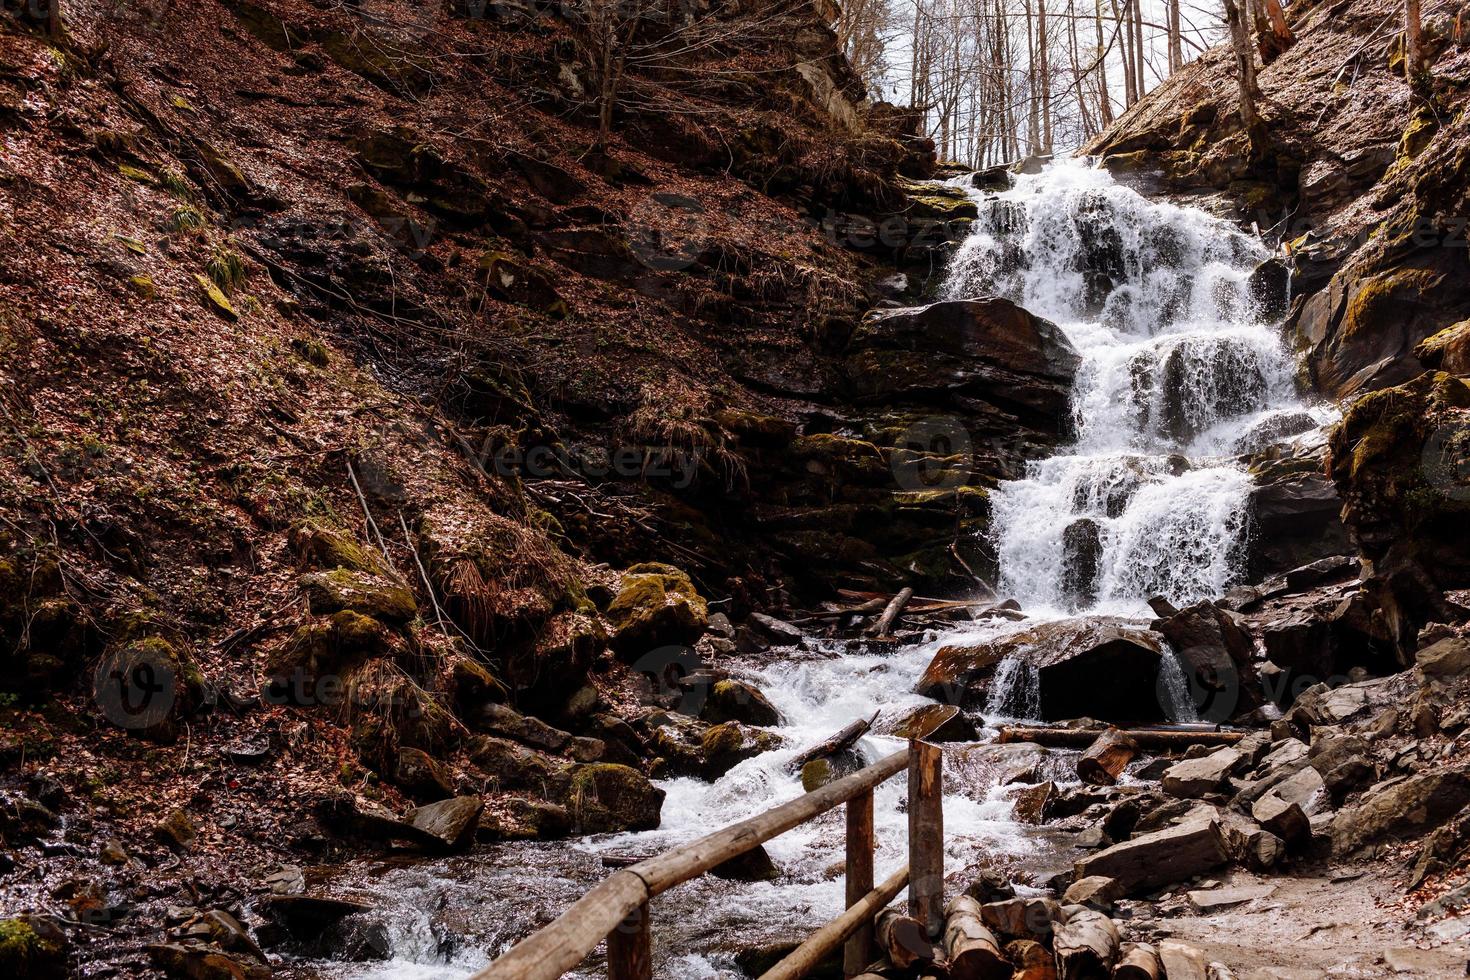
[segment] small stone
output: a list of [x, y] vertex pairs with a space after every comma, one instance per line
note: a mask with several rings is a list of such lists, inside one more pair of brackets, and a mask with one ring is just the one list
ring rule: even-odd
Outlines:
[[115, 839], [110, 839], [103, 844], [99, 852], [99, 859], [105, 864], [116, 866], [124, 865], [128, 862], [129, 856], [120, 842]]
[[1122, 896], [1122, 890], [1116, 879], [1105, 876], [1091, 876], [1079, 879], [1066, 889], [1062, 900], [1065, 905], [1080, 905], [1110, 914], [1113, 906]]
[[187, 850], [196, 838], [198, 833], [196, 825], [186, 812], [180, 809], [175, 809], [155, 825], [155, 835], [168, 846], [176, 850]]
[[1198, 911], [1204, 914], [1269, 897], [1277, 890], [1275, 885], [1264, 885], [1228, 887], [1203, 890], [1194, 890], [1187, 893], [1191, 905]]

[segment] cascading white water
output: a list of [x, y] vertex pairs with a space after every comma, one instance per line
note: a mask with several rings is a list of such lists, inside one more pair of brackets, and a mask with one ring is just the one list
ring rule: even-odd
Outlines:
[[[1140, 613], [1145, 599], [1160, 592], [1177, 601], [1221, 593], [1235, 575], [1250, 476], [1224, 458], [1253, 424], [1295, 405], [1289, 358], [1254, 310], [1246, 280], [1264, 252], [1258, 243], [1202, 213], [1146, 200], [1079, 163], [1059, 163], [999, 196], [980, 198], [981, 218], [953, 264], [949, 294], [1000, 293], [1059, 323], [1084, 357], [1075, 399], [1078, 440], [1065, 454], [1033, 463], [1024, 479], [1003, 485], [993, 496], [994, 525], [1005, 585], [1035, 619], [1066, 614], [1085, 604], [1108, 612]], [[785, 769], [792, 755], [875, 710], [890, 718], [929, 701], [913, 693], [914, 681], [942, 645], [986, 642], [1026, 624], [975, 624], [938, 639], [881, 655], [822, 650], [743, 670], [783, 714], [784, 748], [749, 759], [712, 783], [686, 777], [659, 782], [667, 793], [659, 830], [566, 842], [505, 844], [472, 856], [404, 867], [366, 866], [350, 884], [383, 904], [389, 960], [330, 971], [375, 980], [468, 976], [515, 939], [567, 906], [604, 874], [600, 854], [651, 854], [800, 796], [801, 782]], [[802, 938], [842, 908], [842, 814], [838, 810], [770, 841], [766, 847], [783, 874], [775, 881], [744, 884], [704, 876], [658, 897], [652, 905], [657, 975], [687, 980], [737, 979], [731, 948], [743, 944]], [[1011, 821], [1010, 789], [987, 780], [967, 781], [964, 764], [946, 755], [946, 868], [955, 872], [981, 856], [1007, 870], [1052, 860], [1031, 829]], [[1037, 671], [1017, 659], [999, 666], [984, 715], [1034, 718], [1040, 709]], [[904, 781], [899, 777], [875, 793], [879, 878], [905, 859]], [[1191, 717], [1188, 685], [1176, 661], [1165, 659], [1160, 687], [1170, 718]], [[859, 745], [870, 762], [901, 744], [896, 739], [868, 735]], [[1071, 761], [1057, 758], [1040, 778], [1075, 780]], [[600, 975], [595, 961], [577, 976]]]
[[946, 287], [948, 298], [1000, 294], [1061, 325], [1083, 357], [1074, 392], [1075, 444], [1067, 453], [1031, 464], [1024, 479], [1004, 484], [993, 494], [995, 544], [1000, 563], [1002, 589], [1032, 611], [1142, 612], [1147, 598], [1158, 593], [1180, 603], [1223, 592], [1238, 572], [1250, 479], [1226, 458], [1250, 429], [1278, 412], [1307, 410], [1297, 399], [1291, 360], [1272, 326], [1261, 321], [1250, 287], [1251, 273], [1268, 254], [1259, 242], [1201, 211], [1148, 200], [1081, 161], [1063, 161], [1038, 174], [1018, 177], [1011, 191], [977, 196], [981, 215], [953, 261]]

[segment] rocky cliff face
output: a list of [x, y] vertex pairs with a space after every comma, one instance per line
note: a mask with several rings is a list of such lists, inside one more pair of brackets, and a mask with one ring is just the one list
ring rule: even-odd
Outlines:
[[1401, 663], [1410, 663], [1424, 624], [1463, 618], [1451, 595], [1470, 583], [1453, 557], [1468, 545], [1453, 515], [1462, 492], [1459, 385], [1470, 296], [1465, 218], [1470, 180], [1470, 131], [1465, 130], [1463, 79], [1470, 55], [1461, 6], [1453, 3], [1425, 14], [1425, 47], [1433, 81], [1428, 98], [1414, 98], [1402, 74], [1402, 4], [1328, 2], [1291, 3], [1286, 15], [1297, 40], [1259, 73], [1270, 144], [1252, 155], [1239, 122], [1234, 72], [1228, 47], [1213, 50], [1168, 81], [1087, 148], [1118, 174], [1199, 199], [1254, 224], [1282, 246], [1292, 283], [1285, 338], [1304, 356], [1302, 383], [1350, 408], [1316, 474], [1302, 470], [1302, 460], [1257, 460], [1265, 487], [1258, 494], [1261, 515], [1316, 511], [1329, 472], [1344, 503], [1343, 522], [1367, 560], [1364, 592], [1352, 632]]

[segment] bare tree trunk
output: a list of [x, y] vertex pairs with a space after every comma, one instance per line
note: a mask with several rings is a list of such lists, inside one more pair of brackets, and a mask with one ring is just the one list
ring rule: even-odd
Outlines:
[[1406, 79], [1411, 89], [1418, 93], [1423, 93], [1428, 89], [1427, 74], [1424, 63], [1420, 9], [1420, 0], [1405, 0], [1405, 28], [1404, 67]]
[[1145, 77], [1145, 53], [1143, 31], [1143, 16], [1141, 6], [1142, 0], [1133, 0], [1134, 25], [1134, 46], [1136, 61], [1136, 83], [1138, 98], [1142, 99], [1147, 93], [1147, 89]]
[[1257, 157], [1264, 149], [1264, 134], [1257, 108], [1259, 93], [1255, 75], [1254, 52], [1245, 20], [1235, 0], [1224, 0], [1224, 6], [1237, 65], [1241, 120], [1245, 130], [1252, 155]]
[[1110, 0], [1115, 24], [1115, 35], [1121, 35], [1122, 43], [1121, 51], [1124, 65], [1125, 101], [1125, 109], [1130, 107], [1137, 101], [1138, 95], [1136, 80], [1133, 73], [1134, 61], [1132, 54], [1132, 32], [1127, 25], [1126, 14], [1130, 0], [1124, 0], [1125, 6], [1120, 10], [1118, 0]]
[[49, 0], [47, 18], [47, 33], [53, 40], [61, 40], [64, 36], [65, 30], [61, 10], [61, 0]]
[[1038, 0], [1038, 47], [1041, 95], [1042, 137], [1043, 151], [1048, 154], [1052, 153], [1053, 143], [1051, 89], [1051, 67], [1047, 26], [1047, 0]]
[[1028, 90], [1027, 94], [1028, 110], [1028, 154], [1034, 156], [1040, 153], [1041, 147], [1038, 93], [1038, 68], [1032, 10], [1030, 0], [1024, 0], [1024, 6], [1028, 62]]
[[1180, 0], [1168, 0], [1168, 49], [1170, 74], [1174, 73], [1181, 69], [1183, 65]]
[[1108, 87], [1106, 57], [1106, 45], [1102, 20], [1101, 4], [1103, 0], [1094, 0], [1094, 13], [1097, 41], [1099, 104], [1101, 122], [1104, 128], [1113, 122], [1113, 114]]

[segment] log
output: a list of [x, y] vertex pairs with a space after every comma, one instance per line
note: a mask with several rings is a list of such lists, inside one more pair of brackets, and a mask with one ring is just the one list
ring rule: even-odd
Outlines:
[[903, 868], [836, 918], [825, 925], [768, 971], [761, 975], [760, 980], [799, 980], [814, 971], [830, 953], [864, 926], [871, 926], [874, 915], [896, 897], [908, 879], [908, 868]]
[[858, 720], [848, 725], [821, 743], [799, 753], [788, 762], [786, 767], [788, 772], [799, 772], [808, 762], [833, 755], [851, 746], [868, 731], [873, 721], [879, 716], [877, 712], [871, 718]]
[[1116, 728], [1109, 728], [1097, 737], [1077, 761], [1076, 770], [1082, 781], [1096, 785], [1113, 785], [1131, 760], [1137, 755], [1138, 745], [1126, 732]]
[[1120, 948], [1120, 955], [1113, 973], [1113, 980], [1161, 980], [1163, 967], [1156, 950], [1152, 945], [1137, 943], [1123, 943]]
[[934, 948], [923, 923], [895, 909], [887, 909], [878, 916], [875, 931], [878, 944], [898, 970], [908, 970], [920, 964], [926, 964], [934, 960]]
[[646, 902], [626, 917], [607, 937], [608, 980], [652, 980], [651, 933], [649, 907]]
[[909, 836], [909, 914], [923, 923], [929, 939], [939, 939], [944, 926], [944, 850], [942, 776], [943, 752], [938, 746], [912, 739], [909, 744], [908, 802], [907, 812]]
[[895, 595], [873, 627], [868, 631], [869, 635], [877, 637], [885, 637], [890, 635], [892, 625], [914, 594], [912, 588], [905, 587]]
[[[872, 790], [867, 790], [848, 801], [846, 805], [846, 864], [845, 868], [846, 906], [851, 908], [860, 903], [873, 888], [874, 868], [874, 796]], [[873, 944], [873, 916], [868, 914], [845, 942], [843, 960], [845, 977], [861, 973], [870, 961]]]
[[1011, 965], [1002, 953], [997, 938], [982, 923], [980, 903], [968, 895], [959, 895], [950, 901], [945, 910], [944, 947], [953, 980], [1009, 980], [1012, 972]]
[[[1183, 751], [1192, 745], [1227, 746], [1236, 744], [1250, 733], [1243, 731], [1227, 731], [1208, 728], [1194, 729], [1135, 728], [1122, 730], [1143, 750]], [[1049, 747], [1072, 748], [1087, 748], [1098, 736], [1098, 730], [1093, 730], [1038, 726], [1002, 726], [997, 742], [1028, 742]]]
[[1053, 946], [1057, 967], [1058, 980], [1092, 980], [1096, 977], [1107, 977], [1118, 954], [1119, 940], [1116, 928], [1109, 917], [1091, 909], [1073, 913], [1065, 922], [1054, 927]]
[[1032, 940], [1020, 939], [1009, 942], [1005, 949], [1007, 956], [1017, 966], [1011, 980], [1056, 980], [1056, 971], [1055, 962], [1051, 952], [1042, 944]]

